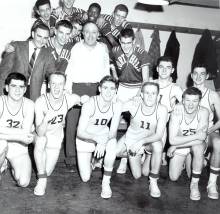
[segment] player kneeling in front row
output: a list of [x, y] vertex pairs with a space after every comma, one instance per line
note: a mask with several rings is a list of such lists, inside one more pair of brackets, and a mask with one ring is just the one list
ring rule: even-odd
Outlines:
[[37, 133], [34, 151], [34, 155], [37, 169], [38, 173], [38, 179], [37, 184], [34, 190], [34, 194], [40, 196], [44, 195], [45, 193], [47, 182], [47, 176], [50, 176], [54, 169], [58, 159], [64, 135], [63, 129], [65, 125], [65, 117], [69, 109], [76, 105], [88, 101], [88, 96], [82, 96], [81, 98], [75, 94], [69, 94], [64, 92], [64, 88], [66, 80], [66, 76], [60, 72], [51, 73], [48, 79], [48, 87], [50, 92], [45, 95], [43, 95], [36, 100], [35, 109], [35, 113], [36, 131]]
[[[145, 82], [142, 87], [142, 98], [141, 102], [137, 105], [133, 100], [131, 100], [123, 104], [122, 111], [129, 111], [131, 115], [131, 119], [130, 124], [126, 133], [118, 142], [112, 140], [110, 146], [106, 148], [106, 154], [104, 162], [104, 170], [105, 168], [102, 184], [102, 193], [101, 195], [104, 199], [111, 195], [106, 193], [106, 192], [111, 190], [110, 185], [111, 172], [116, 158], [116, 156], [123, 157], [128, 156], [130, 166], [132, 174], [137, 180], [143, 174], [147, 177], [149, 174], [150, 184], [149, 188], [150, 190], [150, 195], [155, 198], [160, 197], [161, 194], [157, 184], [157, 180], [159, 177], [159, 172], [161, 164], [162, 153], [163, 149], [162, 142], [162, 137], [164, 133], [166, 125], [168, 113], [166, 107], [158, 103], [159, 86], [157, 83], [149, 82]], [[149, 152], [148, 156], [142, 166], [141, 159], [145, 149]]]
[[[115, 101], [118, 84], [114, 78], [110, 76], [105, 76], [100, 82], [99, 88], [100, 95], [91, 97], [89, 101], [83, 105], [79, 121], [76, 140], [77, 156], [79, 170], [80, 176], [83, 182], [86, 182], [90, 180], [92, 170], [91, 165], [92, 156], [94, 155], [98, 159], [104, 156], [106, 149], [110, 146], [112, 141], [116, 138], [117, 129], [120, 118], [121, 112], [121, 103]], [[110, 169], [105, 166], [105, 172], [112, 172], [112, 165]], [[111, 192], [107, 191], [108, 197], [111, 197]], [[110, 130], [108, 124], [111, 120]], [[104, 160], [105, 163], [105, 157]]]
[[204, 158], [205, 144], [205, 140], [207, 136], [208, 122], [209, 113], [207, 109], [200, 106], [200, 102], [202, 97], [202, 94], [200, 90], [194, 87], [192, 87], [185, 90], [183, 94], [183, 99], [182, 104], [178, 104], [172, 113], [169, 125], [169, 139], [171, 146], [168, 151], [168, 156], [171, 157], [169, 165], [169, 175], [171, 180], [176, 181], [181, 174], [183, 167], [185, 161], [190, 152], [192, 153], [192, 175], [190, 187], [190, 200], [200, 200], [200, 194], [198, 186], [200, 175], [202, 171]]
[[32, 168], [31, 165], [31, 161], [28, 152], [28, 144], [33, 143], [34, 136], [31, 132], [34, 116], [34, 103], [30, 100], [24, 97], [23, 97], [26, 91], [26, 86], [27, 82], [25, 76], [19, 73], [10, 73], [7, 77], [5, 81], [5, 88], [7, 93], [6, 97], [5, 95], [0, 96], [0, 169], [6, 157], [8, 159], [12, 168], [12, 174], [20, 187], [27, 187], [30, 181]]

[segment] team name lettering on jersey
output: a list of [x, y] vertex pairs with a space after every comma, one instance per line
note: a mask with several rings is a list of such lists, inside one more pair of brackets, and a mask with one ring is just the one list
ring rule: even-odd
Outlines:
[[127, 64], [125, 63], [129, 63], [138, 71], [140, 71], [139, 62], [140, 64], [139, 58], [138, 60], [137, 56], [133, 55], [130, 57], [128, 61], [127, 60], [124, 54], [120, 55], [122, 56], [119, 56], [116, 62], [119, 69], [122, 69], [123, 65]]

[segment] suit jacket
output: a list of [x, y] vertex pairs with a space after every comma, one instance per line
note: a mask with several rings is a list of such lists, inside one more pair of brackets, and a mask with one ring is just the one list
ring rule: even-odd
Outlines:
[[[3, 94], [4, 82], [9, 73], [14, 72], [18, 72], [23, 74], [27, 79], [27, 81], [30, 77], [30, 76], [28, 72], [29, 60], [29, 41], [18, 41], [10, 43], [14, 46], [15, 50], [14, 52], [8, 53], [5, 54], [0, 65], [0, 94]], [[40, 51], [35, 61], [34, 67], [31, 75], [30, 84], [30, 97], [34, 102], [40, 95], [41, 87], [44, 80], [46, 76], [50, 73], [55, 72], [55, 61], [51, 53], [44, 46]]]

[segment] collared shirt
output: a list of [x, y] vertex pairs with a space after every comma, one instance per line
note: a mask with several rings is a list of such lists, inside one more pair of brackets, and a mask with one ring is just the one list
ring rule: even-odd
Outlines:
[[[36, 47], [31, 39], [29, 42], [29, 54], [28, 58], [29, 56], [29, 61], [30, 61], [32, 56], [34, 52], [34, 50]], [[40, 51], [39, 47], [38, 49], [37, 47], [36, 54], [34, 64], [35, 64], [37, 58]]]
[[94, 83], [98, 82], [105, 76], [110, 74], [109, 57], [107, 48], [105, 44], [97, 42], [95, 46], [90, 48], [85, 45], [83, 39], [82, 41], [78, 43], [72, 48], [71, 53], [71, 57], [68, 64], [66, 71], [67, 78], [66, 85], [66, 90], [71, 91], [73, 82], [78, 83]]

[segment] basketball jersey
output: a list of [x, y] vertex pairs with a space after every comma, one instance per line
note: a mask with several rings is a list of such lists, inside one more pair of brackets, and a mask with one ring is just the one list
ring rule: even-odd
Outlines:
[[67, 42], [63, 47], [60, 54], [58, 54], [53, 44], [51, 39], [49, 39], [46, 45], [46, 48], [50, 48], [52, 54], [55, 60], [55, 64], [56, 70], [61, 71], [64, 73], [65, 73], [68, 63], [69, 60], [71, 55], [71, 50], [75, 43], [71, 42]]
[[2, 114], [0, 116], [0, 123], [2, 127], [15, 128], [19, 128], [21, 129], [23, 125], [24, 115], [24, 111], [23, 113], [24, 106], [26, 102], [26, 98], [23, 98], [22, 101], [21, 105], [18, 111], [14, 114], [9, 110], [7, 101], [7, 97], [3, 95], [0, 99], [2, 100], [3, 108]]
[[47, 95], [42, 95], [44, 98], [46, 103], [47, 109], [47, 114], [49, 114], [48, 119], [49, 117], [47, 129], [46, 133], [52, 135], [58, 136], [59, 137], [63, 137], [63, 128], [65, 125], [65, 118], [68, 111], [68, 105], [67, 100], [65, 95], [63, 95], [63, 97], [62, 104], [56, 109], [52, 106], [49, 100]]
[[160, 87], [159, 93], [160, 101], [161, 104], [167, 107], [169, 113], [170, 112], [171, 112], [173, 108], [173, 104], [171, 103], [171, 99], [174, 97], [171, 97], [171, 93], [174, 85], [174, 83], [170, 83], [170, 84], [162, 88]]
[[182, 119], [180, 124], [180, 128], [179, 131], [182, 136], [186, 136], [193, 135], [195, 134], [198, 127], [199, 122], [198, 115], [198, 110], [197, 112], [193, 119], [188, 123], [187, 123], [185, 119], [185, 115], [183, 111]]
[[122, 50], [120, 46], [117, 46], [112, 49], [113, 56], [113, 60], [116, 64], [116, 68], [120, 82], [124, 83], [137, 84], [141, 84], [143, 80], [142, 75], [142, 67], [147, 65], [150, 64], [150, 59], [146, 51], [138, 47], [135, 47], [131, 56], [127, 57]]
[[137, 139], [137, 140], [151, 135], [155, 133], [156, 131], [158, 118], [157, 116], [157, 112], [158, 106], [156, 106], [154, 111], [150, 114], [145, 114], [143, 111], [143, 103], [140, 103], [138, 107], [135, 115], [131, 117], [130, 125], [126, 133], [126, 138], [129, 137], [127, 138]]
[[113, 116], [113, 103], [111, 103], [108, 109], [104, 112], [101, 111], [98, 103], [97, 96], [92, 97], [92, 98], [94, 101], [94, 112], [92, 116], [90, 117], [88, 126], [87, 127], [87, 132], [93, 134], [100, 135], [105, 134], [109, 132], [109, 130], [108, 126], [107, 126], [109, 122]]
[[200, 105], [208, 109], [209, 113], [209, 127], [211, 127], [213, 125], [214, 113], [213, 114], [214, 110], [210, 103], [209, 97], [211, 90], [207, 88], [205, 92], [202, 97], [201, 102], [200, 100]]

